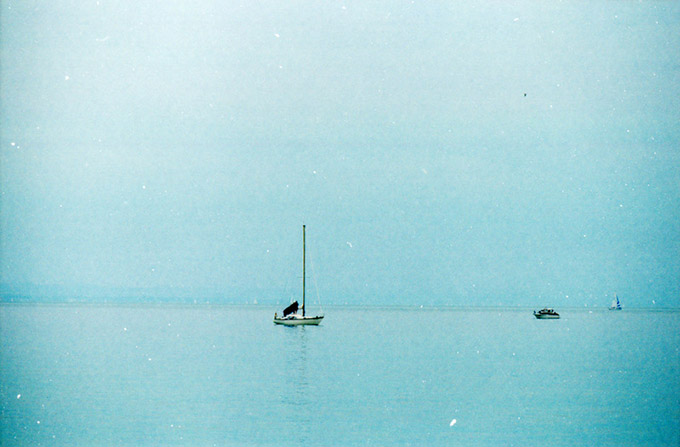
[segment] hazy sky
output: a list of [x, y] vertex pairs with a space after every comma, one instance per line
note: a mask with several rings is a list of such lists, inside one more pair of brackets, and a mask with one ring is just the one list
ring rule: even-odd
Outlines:
[[1, 167], [0, 276], [4, 298], [14, 295], [128, 298], [190, 298], [242, 302], [286, 302], [301, 289], [301, 224], [306, 223], [313, 275], [323, 304], [401, 304], [606, 306], [616, 292], [628, 306], [680, 306], [680, 2], [310, 1], [1, 1], [0, 19]]

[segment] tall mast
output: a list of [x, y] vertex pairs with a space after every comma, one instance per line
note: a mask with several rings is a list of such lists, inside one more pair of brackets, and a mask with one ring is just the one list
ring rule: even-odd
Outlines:
[[302, 312], [303, 318], [305, 315], [305, 281], [306, 273], [305, 275], [306, 261], [306, 242], [305, 229], [305, 225], [303, 225], [303, 269], [302, 296]]

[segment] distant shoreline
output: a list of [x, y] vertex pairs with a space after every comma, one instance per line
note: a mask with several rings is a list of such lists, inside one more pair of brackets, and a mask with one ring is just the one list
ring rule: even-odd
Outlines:
[[[21, 299], [9, 300], [3, 297], [0, 301], [0, 306], [16, 306], [92, 307], [189, 307], [204, 308], [208, 307], [223, 308], [277, 309], [280, 305], [276, 303], [230, 303], [203, 301], [190, 302], [176, 301], [147, 301], [137, 302], [101, 300], [46, 300], [42, 301], [30, 299]], [[518, 306], [487, 306], [481, 305], [475, 306], [457, 305], [382, 305], [333, 304], [322, 306], [324, 310], [329, 309], [347, 310], [358, 309], [417, 311], [517, 311], [523, 312], [537, 309], [544, 305], [528, 306], [524, 305]], [[564, 306], [550, 305], [563, 312], [590, 312], [610, 311], [609, 306]], [[623, 312], [680, 312], [680, 307], [634, 307], [624, 307]]]

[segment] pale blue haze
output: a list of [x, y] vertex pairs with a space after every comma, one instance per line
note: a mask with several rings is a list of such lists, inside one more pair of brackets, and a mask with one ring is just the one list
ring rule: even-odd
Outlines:
[[7, 305], [0, 306], [2, 345], [0, 349], [2, 426], [0, 444], [7, 447], [30, 445], [55, 446], [424, 446], [677, 446], [680, 441], [680, 353], [680, 312], [563, 310], [561, 320], [536, 320], [528, 309], [327, 308], [325, 321], [318, 327], [283, 327], [272, 324], [273, 308], [262, 306], [155, 306]]
[[1, 1], [0, 6], [0, 286], [1, 300], [163, 301], [284, 304], [299, 287], [300, 227], [306, 222], [320, 290], [327, 304], [466, 305], [504, 305], [607, 306], [616, 292], [628, 307], [680, 307], [680, 283], [680, 3], [665, 1], [621, 2], [604, 1], [432, 2], [408, 1], [334, 2], [88, 1]]
[[[550, 1], [482, 2], [404, 1], [78, 1], [0, 0], [0, 446], [89, 446], [499, 446], [677, 446], [680, 442], [680, 85], [680, 2]], [[307, 224], [309, 298], [314, 308], [323, 303], [326, 317], [318, 328], [274, 327], [272, 313], [301, 295], [301, 224]], [[535, 321], [530, 309], [553, 306], [563, 315], [558, 321]], [[605, 311], [616, 293], [623, 300], [623, 312]]]

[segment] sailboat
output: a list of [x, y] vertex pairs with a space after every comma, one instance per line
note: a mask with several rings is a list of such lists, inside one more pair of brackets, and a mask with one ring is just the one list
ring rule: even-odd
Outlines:
[[283, 316], [279, 317], [275, 312], [274, 319], [274, 323], [290, 326], [305, 325], [318, 325], [324, 317], [323, 315], [313, 316], [307, 316], [305, 313], [305, 289], [306, 267], [306, 228], [303, 224], [303, 265], [302, 288], [302, 306], [300, 307], [298, 302], [296, 301], [283, 310]]
[[614, 300], [609, 308], [609, 310], [622, 310], [622, 307], [620, 303], [619, 299], [617, 295], [615, 295], [616, 299]]

